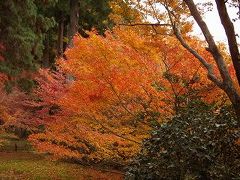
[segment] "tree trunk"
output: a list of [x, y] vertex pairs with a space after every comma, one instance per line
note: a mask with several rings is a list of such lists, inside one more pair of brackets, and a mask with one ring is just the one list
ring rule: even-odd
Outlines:
[[223, 57], [220, 52], [205, 22], [202, 18], [193, 0], [184, 0], [184, 1], [187, 5], [191, 13], [191, 14], [197, 23], [201, 30], [209, 46], [210, 52], [214, 58], [215, 61], [217, 65], [222, 78], [225, 83], [230, 84], [232, 83], [232, 80], [228, 71], [228, 69]]
[[219, 15], [222, 24], [225, 30], [226, 35], [228, 40], [228, 44], [232, 61], [233, 63], [236, 74], [237, 79], [240, 86], [240, 56], [237, 43], [236, 36], [233, 23], [232, 23], [227, 11], [227, 9], [224, 1], [222, 0], [215, 0], [216, 2]]
[[[215, 61], [218, 67], [218, 69], [221, 75], [222, 79], [221, 81], [212, 73], [212, 69], [211, 65], [207, 63], [205, 59], [190, 47], [189, 47], [180, 35], [179, 31], [175, 27], [175, 34], [180, 41], [182, 45], [198, 59], [205, 67], [208, 71], [208, 75], [209, 79], [225, 92], [229, 98], [235, 110], [236, 114], [240, 121], [240, 96], [237, 90], [234, 86], [233, 82], [223, 57], [218, 48], [206, 24], [203, 20], [196, 6], [193, 1], [194, 0], [184, 0], [184, 1], [188, 7], [191, 13], [191, 14], [196, 21], [205, 37], [206, 40], [209, 46], [210, 52], [214, 58]], [[236, 49], [237, 45], [234, 40], [232, 36], [233, 33], [236, 41], [234, 29], [233, 27], [228, 28], [231, 30], [226, 30], [229, 26], [233, 26], [231, 22], [230, 18], [225, 25], [224, 23], [226, 34], [230, 40], [229, 48], [232, 48], [234, 59], [235, 57], [234, 61], [238, 61], [236, 62], [239, 63], [239, 55], [238, 51]], [[223, 0], [216, 0], [217, 3], [222, 5]], [[222, 17], [220, 18], [223, 18], [223, 14], [225, 16], [227, 15], [222, 11], [218, 13], [220, 13]], [[240, 70], [240, 66], [239, 65], [239, 69], [235, 70], [238, 72]], [[222, 10], [225, 10], [223, 9], [219, 9], [219, 7], [218, 6], [218, 11]], [[237, 58], [235, 56], [238, 53], [238, 54]], [[230, 17], [224, 17], [224, 19]], [[224, 7], [226, 5], [224, 4], [223, 4]]]
[[238, 118], [238, 125], [240, 128], [240, 120], [239, 122], [240, 116], [240, 107], [238, 103], [234, 108], [237, 116]]
[[49, 35], [50, 37], [49, 32], [47, 32], [46, 37], [46, 39], [44, 51], [43, 54], [44, 52], [43, 59], [43, 66], [46, 68], [50, 66], [50, 47], [49, 42], [50, 44], [49, 39]]
[[238, 0], [238, 7], [239, 11], [238, 9], [239, 20], [240, 18], [240, 0]]
[[58, 50], [58, 56], [61, 57], [63, 56], [63, 41], [64, 35], [63, 37], [64, 29], [64, 20], [62, 17], [58, 24], [58, 46], [57, 44]]
[[[237, 116], [238, 118], [240, 120], [240, 101], [240, 97], [236, 89], [232, 87], [230, 87], [226, 85], [225, 85], [223, 89], [225, 93], [226, 93], [230, 100]], [[239, 126], [240, 124], [240, 122], [239, 120], [238, 122], [239, 122]]]
[[79, 11], [79, 1], [77, 0], [70, 0], [70, 17], [69, 34], [69, 38], [68, 36], [69, 40], [68, 47], [73, 47], [73, 39], [74, 35], [78, 32], [78, 27]]
[[[240, 104], [239, 106], [240, 102], [239, 100], [234, 106], [233, 104], [233, 106], [235, 110], [235, 112], [239, 120], [240, 120]], [[238, 121], [239, 125], [240, 127], [240, 121]]]

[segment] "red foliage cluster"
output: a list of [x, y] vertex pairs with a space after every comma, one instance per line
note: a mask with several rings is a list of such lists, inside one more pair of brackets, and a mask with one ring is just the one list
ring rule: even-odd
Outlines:
[[[37, 86], [32, 92], [28, 93], [21, 91], [18, 87], [14, 87], [11, 93], [7, 93], [3, 88], [0, 91], [0, 104], [0, 116], [5, 124], [4, 125], [6, 129], [16, 132], [20, 129], [20, 131], [28, 131], [28, 133], [35, 132], [39, 132], [39, 127], [57, 119], [56, 115], [58, 114], [57, 111], [61, 112], [59, 108], [56, 104], [55, 101], [60, 97], [64, 90], [64, 86], [65, 80], [64, 76], [59, 73], [55, 72], [51, 72], [46, 69], [41, 69], [32, 77], [35, 79]], [[1, 77], [2, 80], [6, 80], [6, 78], [3, 74]], [[4, 81], [1, 81], [1, 87], [4, 87]], [[18, 135], [22, 135], [18, 133]]]

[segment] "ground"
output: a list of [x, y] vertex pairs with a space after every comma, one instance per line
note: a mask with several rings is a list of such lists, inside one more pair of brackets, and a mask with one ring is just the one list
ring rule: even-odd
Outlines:
[[[122, 179], [122, 173], [117, 171], [109, 170], [100, 170], [99, 168], [95, 168], [87, 166], [83, 166], [78, 164], [74, 164], [58, 161], [53, 161], [48, 157], [39, 154], [33, 151], [27, 142], [23, 140], [19, 140], [16, 136], [8, 134], [0, 134], [0, 179], [3, 180], [17, 179], [18, 180], [37, 179], [41, 179], [45, 180], [50, 179], [56, 179], [60, 180], [64, 179], [69, 180], [93, 180], [97, 179], [108, 180], [118, 180]], [[15, 144], [17, 144], [17, 152], [16, 149]]]

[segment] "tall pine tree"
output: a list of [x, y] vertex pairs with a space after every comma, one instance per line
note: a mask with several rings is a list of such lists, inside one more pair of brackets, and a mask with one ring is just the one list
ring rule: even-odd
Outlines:
[[49, 67], [54, 64], [55, 55], [62, 55], [64, 50], [71, 41], [74, 34], [78, 32], [82, 35], [87, 37], [86, 30], [90, 30], [94, 27], [101, 35], [110, 26], [112, 25], [108, 17], [111, 11], [109, 5], [109, 0], [98, 0], [100, 1], [88, 0], [83, 1], [77, 0], [20, 0], [0, 1], [0, 45], [4, 48], [0, 48], [0, 55], [5, 59], [0, 62], [0, 72], [7, 74], [9, 78], [16, 77], [24, 71], [33, 71], [42, 66], [46, 66]]

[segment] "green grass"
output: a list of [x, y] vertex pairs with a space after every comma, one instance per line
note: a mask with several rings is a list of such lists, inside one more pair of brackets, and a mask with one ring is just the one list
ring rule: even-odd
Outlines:
[[1, 157], [0, 162], [0, 177], [17, 178], [15, 177], [26, 179], [53, 179], [57, 178], [66, 179], [71, 178], [71, 179], [75, 178], [67, 171], [67, 166], [64, 164], [58, 164], [54, 162], [40, 158], [41, 157], [38, 158], [35, 156], [29, 153], [30, 154], [26, 153], [25, 154], [21, 153], [0, 153]]
[[89, 171], [89, 169], [86, 171], [85, 167], [82, 167], [78, 165], [64, 163], [51, 161], [42, 157], [35, 155], [24, 153], [8, 153], [7, 155], [5, 154], [0, 154], [1, 156], [5, 156], [5, 158], [1, 158], [0, 163], [0, 179], [5, 177], [6, 178], [30, 179], [47, 179], [84, 179], [94, 179], [94, 174], [96, 175], [100, 172]]
[[[80, 180], [96, 179], [117, 180], [122, 179], [122, 177], [119, 173], [103, 171], [96, 169], [75, 164], [65, 163], [67, 162], [51, 161], [48, 157], [33, 152], [31, 147], [27, 141], [19, 139], [13, 135], [5, 134], [0, 134], [0, 179], [11, 179], [28, 180], [26, 179], [35, 180], [48, 180], [52, 179], [75, 180], [73, 179]], [[16, 142], [19, 145], [17, 153], [14, 147]]]

